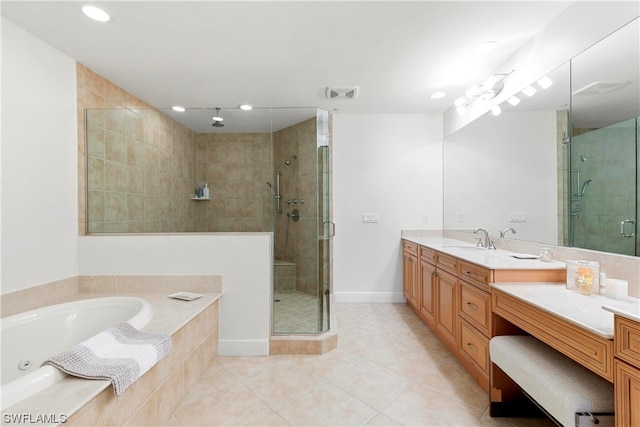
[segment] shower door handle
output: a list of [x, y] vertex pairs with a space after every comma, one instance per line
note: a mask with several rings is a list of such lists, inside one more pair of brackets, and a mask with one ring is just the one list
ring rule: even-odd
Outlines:
[[[326, 238], [334, 237], [335, 235], [335, 223], [331, 221], [327, 221], [323, 222], [323, 228], [322, 237], [328, 237]], [[328, 233], [325, 233], [325, 231], [328, 227]]]
[[[622, 220], [620, 224], [620, 232], [621, 236], [629, 238], [634, 237], [635, 237], [635, 222], [632, 220]], [[631, 234], [627, 234], [625, 231], [625, 224], [631, 224], [632, 226], [631, 230]]]

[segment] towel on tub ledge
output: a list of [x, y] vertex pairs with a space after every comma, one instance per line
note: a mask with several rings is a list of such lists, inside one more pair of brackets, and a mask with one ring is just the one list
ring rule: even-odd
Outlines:
[[48, 364], [56, 367], [68, 374], [88, 379], [105, 379], [110, 380], [114, 387], [115, 394], [120, 395], [135, 381], [151, 368], [169, 352], [171, 345], [171, 337], [167, 334], [148, 333], [139, 331], [127, 322], [122, 322], [45, 361], [44, 364]]

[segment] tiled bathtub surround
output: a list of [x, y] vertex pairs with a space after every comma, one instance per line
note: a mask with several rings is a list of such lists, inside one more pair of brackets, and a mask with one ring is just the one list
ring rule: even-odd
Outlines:
[[[122, 395], [116, 398], [108, 381], [85, 380], [73, 377], [68, 377], [33, 397], [8, 408], [4, 413], [52, 413], [73, 414], [64, 425], [92, 426], [109, 425], [148, 425], [165, 424], [173, 415], [187, 391], [197, 383], [205, 370], [215, 361], [218, 351], [218, 320], [221, 285], [220, 276], [81, 276], [2, 296], [3, 315], [11, 314], [4, 311], [5, 304], [17, 301], [26, 295], [60, 295], [58, 302], [74, 299], [93, 298], [102, 295], [126, 294], [148, 299], [154, 310], [154, 317], [143, 330], [151, 332], [163, 332], [172, 334], [172, 348], [169, 354], [134, 384]], [[186, 290], [203, 293], [203, 298], [190, 302], [169, 299], [166, 295], [180, 290]], [[41, 306], [55, 303], [50, 299], [47, 304], [34, 304]]]

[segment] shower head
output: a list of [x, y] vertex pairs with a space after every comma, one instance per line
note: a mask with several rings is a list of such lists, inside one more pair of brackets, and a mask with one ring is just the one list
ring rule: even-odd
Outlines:
[[579, 153], [577, 153], [577, 155], [579, 158], [581, 162], [587, 162], [587, 157]]
[[580, 194], [583, 195], [585, 194], [586, 187], [593, 181], [590, 179], [589, 179], [585, 181], [584, 182], [581, 187]]
[[297, 155], [292, 155], [286, 160], [285, 160], [284, 164], [288, 166], [290, 165], [292, 161], [297, 159]]

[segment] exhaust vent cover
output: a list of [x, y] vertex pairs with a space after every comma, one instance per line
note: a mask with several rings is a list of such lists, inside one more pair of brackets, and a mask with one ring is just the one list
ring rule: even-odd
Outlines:
[[329, 99], [355, 99], [358, 95], [359, 89], [356, 85], [352, 87], [326, 87], [326, 97]]

